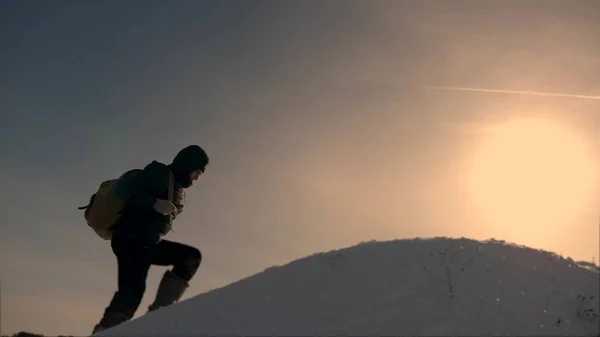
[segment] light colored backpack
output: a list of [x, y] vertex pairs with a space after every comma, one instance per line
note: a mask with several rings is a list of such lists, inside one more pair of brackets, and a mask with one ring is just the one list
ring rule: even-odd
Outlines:
[[[118, 222], [122, 215], [122, 212], [126, 205], [127, 200], [120, 197], [115, 193], [116, 186], [119, 179], [111, 179], [101, 183], [96, 193], [91, 196], [89, 204], [78, 208], [80, 210], [84, 210], [84, 218], [89, 227], [91, 227], [99, 237], [105, 240], [110, 240], [112, 237], [112, 227]], [[169, 170], [168, 200], [173, 202], [174, 186], [174, 177], [172, 171]]]

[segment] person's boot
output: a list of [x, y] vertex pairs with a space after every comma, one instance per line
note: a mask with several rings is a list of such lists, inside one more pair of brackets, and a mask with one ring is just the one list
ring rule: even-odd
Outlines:
[[115, 292], [108, 307], [106, 308], [103, 316], [99, 323], [95, 325], [91, 334], [95, 334], [102, 331], [120, 324], [130, 319], [132, 315], [121, 311], [117, 309], [117, 298], [118, 294], [119, 293]]
[[164, 274], [159, 285], [154, 302], [148, 307], [148, 311], [150, 312], [162, 307], [170, 305], [179, 300], [189, 285], [187, 281], [179, 277], [169, 270], [167, 270]]

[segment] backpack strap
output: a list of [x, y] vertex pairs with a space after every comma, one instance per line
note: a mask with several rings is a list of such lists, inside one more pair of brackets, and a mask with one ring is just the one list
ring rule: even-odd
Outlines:
[[[171, 169], [169, 169], [169, 177], [168, 196], [168, 201], [173, 202], [174, 194], [174, 175]], [[174, 217], [173, 214], [168, 214], [169, 222], [172, 222]], [[170, 225], [170, 229], [168, 230], [175, 232], [172, 227], [172, 225]]]
[[174, 175], [172, 171], [172, 170], [169, 169], [169, 177], [168, 196], [168, 201], [173, 202], [174, 192]]
[[93, 194], [91, 197], [89, 202], [88, 205], [79, 207], [77, 208], [80, 210], [88, 209], [92, 204], [94, 201], [96, 194]]

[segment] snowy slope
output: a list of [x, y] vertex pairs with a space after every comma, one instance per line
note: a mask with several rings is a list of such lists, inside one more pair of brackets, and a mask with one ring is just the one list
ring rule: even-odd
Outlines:
[[[353, 247], [310, 256], [279, 267], [275, 267], [222, 288], [205, 293], [103, 332], [98, 336], [179, 336], [202, 335], [333, 335], [426, 335], [430, 336], [465, 335], [523, 335], [597, 336], [600, 330], [597, 315], [599, 308], [599, 276], [597, 268], [587, 268], [551, 253], [494, 241], [483, 242], [466, 239], [435, 238], [363, 243]], [[454, 286], [450, 296], [446, 270], [449, 270]], [[587, 308], [594, 310], [579, 316], [577, 312]], [[590, 301], [581, 306], [583, 296]]]

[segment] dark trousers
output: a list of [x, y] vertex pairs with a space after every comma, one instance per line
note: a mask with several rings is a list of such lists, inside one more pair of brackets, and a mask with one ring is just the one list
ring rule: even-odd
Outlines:
[[146, 279], [151, 265], [168, 266], [173, 266], [172, 272], [177, 276], [188, 281], [194, 276], [201, 262], [202, 256], [200, 251], [193, 247], [180, 243], [164, 240], [154, 245], [146, 245], [128, 238], [115, 236], [111, 241], [112, 249], [117, 259], [118, 267], [118, 289], [105, 313], [102, 325], [107, 325], [111, 326], [132, 318], [141, 303], [146, 287]]

